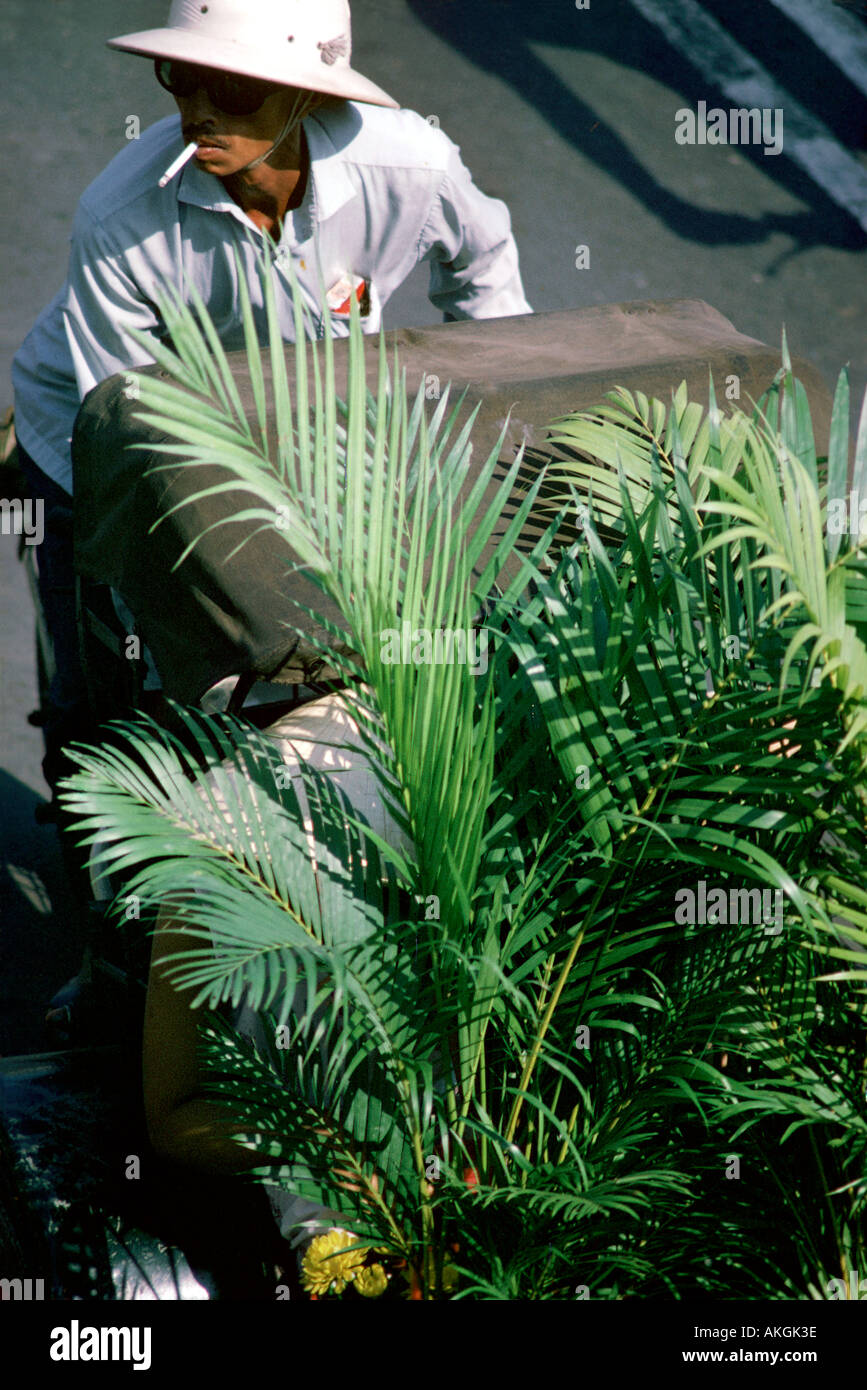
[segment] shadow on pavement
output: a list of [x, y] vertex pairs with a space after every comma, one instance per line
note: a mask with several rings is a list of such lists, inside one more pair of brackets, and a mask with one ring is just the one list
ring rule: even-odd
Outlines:
[[[595, 7], [587, 13], [573, 9], [569, 0], [502, 0], [461, 0], [406, 0], [413, 14], [470, 62], [511, 85], [524, 100], [531, 102], [556, 132], [611, 177], [616, 177], [648, 209], [680, 237], [707, 245], [756, 244], [779, 232], [795, 240], [799, 252], [818, 245], [854, 249], [867, 245], [867, 236], [856, 220], [826, 196], [801, 169], [781, 154], [768, 159], [760, 147], [739, 146], [739, 153], [757, 163], [795, 197], [808, 204], [809, 211], [788, 214], [766, 213], [759, 216], [703, 209], [672, 193], [639, 161], [621, 137], [603, 124], [600, 114], [573, 92], [532, 50], [537, 43], [597, 53], [625, 69], [632, 68], [673, 89], [673, 109], [705, 100], [709, 107], [736, 105], [709, 84], [636, 10], [624, 3]], [[771, 53], [759, 54], [777, 78], [804, 106], [822, 105], [821, 116], [843, 143], [863, 144], [867, 102], [847, 78], [776, 10], [760, 7], [777, 39], [775, 63]], [[786, 37], [786, 66], [780, 71], [780, 40]], [[754, 51], [752, 31], [740, 40]], [[731, 31], [725, 12], [717, 18]]]

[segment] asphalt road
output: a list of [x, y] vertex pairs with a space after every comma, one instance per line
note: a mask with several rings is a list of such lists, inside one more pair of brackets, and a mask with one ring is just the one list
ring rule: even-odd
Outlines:
[[[639, 299], [702, 297], [730, 318], [740, 331], [776, 345], [784, 324], [793, 350], [811, 359], [832, 383], [847, 362], [858, 398], [867, 379], [864, 327], [867, 233], [867, 28], [826, 0], [592, 0], [584, 6], [561, 0], [356, 0], [354, 64], [406, 105], [434, 119], [457, 142], [480, 187], [508, 202], [529, 300], [537, 310]], [[104, 38], [164, 22], [166, 0], [104, 0], [97, 6], [65, 0], [4, 0], [0, 21], [4, 150], [0, 212], [4, 307], [0, 321], [0, 407], [12, 394], [7, 378], [13, 352], [64, 277], [69, 227], [79, 193], [122, 145], [134, 115], [143, 127], [173, 109], [146, 61], [105, 49]], [[35, 827], [33, 809], [44, 798], [38, 733], [24, 721], [35, 702], [31, 607], [12, 537], [0, 537], [0, 816], [4, 828], [0, 889], [0, 1052], [39, 1050], [44, 999], [71, 969], [67, 898], [53, 830]], [[760, 145], [678, 144], [678, 112], [703, 102], [709, 109], [754, 104], [784, 114], [782, 151], [770, 152], [772, 131]], [[418, 271], [388, 305], [387, 326], [436, 322]]]

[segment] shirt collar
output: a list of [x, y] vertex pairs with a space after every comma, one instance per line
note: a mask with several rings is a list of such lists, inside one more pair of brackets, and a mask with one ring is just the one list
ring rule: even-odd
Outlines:
[[247, 220], [242, 210], [229, 195], [218, 178], [196, 167], [194, 161], [185, 166], [181, 174], [178, 187], [178, 201], [198, 206], [211, 211], [227, 212], [246, 222]]
[[[352, 198], [358, 194], [344, 162], [327, 129], [327, 114], [322, 112], [306, 117], [303, 123], [309, 149], [310, 165], [308, 185], [300, 208], [310, 204], [311, 219], [317, 224], [332, 216]], [[218, 177], [197, 168], [194, 161], [185, 166], [179, 180], [177, 200], [213, 211], [228, 212], [246, 225], [251, 225], [243, 211], [226, 192]]]

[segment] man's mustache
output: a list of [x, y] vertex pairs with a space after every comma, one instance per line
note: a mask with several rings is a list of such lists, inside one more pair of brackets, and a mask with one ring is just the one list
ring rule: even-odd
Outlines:
[[228, 146], [225, 138], [219, 136], [211, 129], [204, 127], [192, 125], [183, 127], [182, 134], [186, 143], [194, 142], [224, 148]]

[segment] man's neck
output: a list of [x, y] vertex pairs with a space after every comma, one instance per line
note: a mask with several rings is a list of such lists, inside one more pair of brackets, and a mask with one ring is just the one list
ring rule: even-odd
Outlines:
[[303, 200], [309, 175], [309, 156], [306, 139], [302, 128], [296, 149], [286, 152], [275, 152], [275, 164], [266, 161], [246, 175], [242, 172], [222, 180], [225, 188], [233, 199], [247, 214], [254, 223], [276, 240], [280, 235], [283, 219], [287, 211], [299, 206]]

